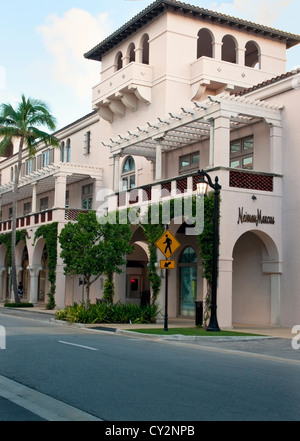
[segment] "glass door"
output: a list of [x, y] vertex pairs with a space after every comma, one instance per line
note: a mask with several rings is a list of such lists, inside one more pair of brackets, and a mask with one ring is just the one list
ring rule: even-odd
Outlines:
[[197, 298], [197, 257], [195, 251], [190, 246], [184, 250], [179, 265], [180, 292], [179, 293], [179, 316], [195, 316], [195, 302]]

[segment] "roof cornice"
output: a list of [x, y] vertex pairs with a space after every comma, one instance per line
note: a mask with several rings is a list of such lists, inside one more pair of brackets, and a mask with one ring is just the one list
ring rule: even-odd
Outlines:
[[241, 19], [202, 8], [174, 0], [156, 0], [116, 31], [96, 46], [84, 54], [84, 58], [101, 61], [103, 55], [160, 15], [168, 11], [170, 11], [184, 15], [188, 15], [197, 19], [214, 22], [227, 27], [234, 28], [246, 31], [251, 34], [260, 35], [271, 39], [275, 39], [285, 42], [287, 49], [295, 45], [300, 43], [300, 35], [293, 34], [278, 30]]

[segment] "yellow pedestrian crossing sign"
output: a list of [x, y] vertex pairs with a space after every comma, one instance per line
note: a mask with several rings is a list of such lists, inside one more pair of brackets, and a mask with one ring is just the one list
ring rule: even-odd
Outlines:
[[165, 256], [168, 260], [170, 258], [181, 245], [168, 229], [158, 240], [156, 243], [156, 245]]

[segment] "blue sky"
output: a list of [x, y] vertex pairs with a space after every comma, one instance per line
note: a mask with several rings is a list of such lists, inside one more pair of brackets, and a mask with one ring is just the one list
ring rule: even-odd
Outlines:
[[[7, 2], [2, 0], [0, 35], [1, 40], [0, 57], [0, 102], [9, 102], [15, 105], [20, 99], [21, 94], [41, 99], [47, 102], [53, 114], [57, 119], [57, 128], [60, 128], [83, 116], [91, 111], [91, 90], [100, 80], [101, 65], [96, 62], [84, 59], [83, 54], [96, 45], [140, 11], [152, 3], [152, 0], [18, 0]], [[184, 2], [296, 34], [300, 34], [299, 18], [300, 14], [300, 0], [190, 0]], [[288, 51], [287, 71], [300, 66], [300, 45]]]

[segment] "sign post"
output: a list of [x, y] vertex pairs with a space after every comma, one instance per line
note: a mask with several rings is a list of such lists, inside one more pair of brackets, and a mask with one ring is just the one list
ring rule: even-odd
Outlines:
[[156, 245], [165, 256], [167, 260], [165, 261], [161, 260], [161, 268], [166, 270], [165, 279], [165, 306], [164, 327], [164, 331], [168, 332], [168, 269], [175, 269], [175, 261], [169, 261], [170, 258], [180, 246], [180, 244], [177, 240], [172, 234], [169, 230], [169, 226], [166, 224], [166, 230], [164, 234], [160, 237], [156, 243]]

